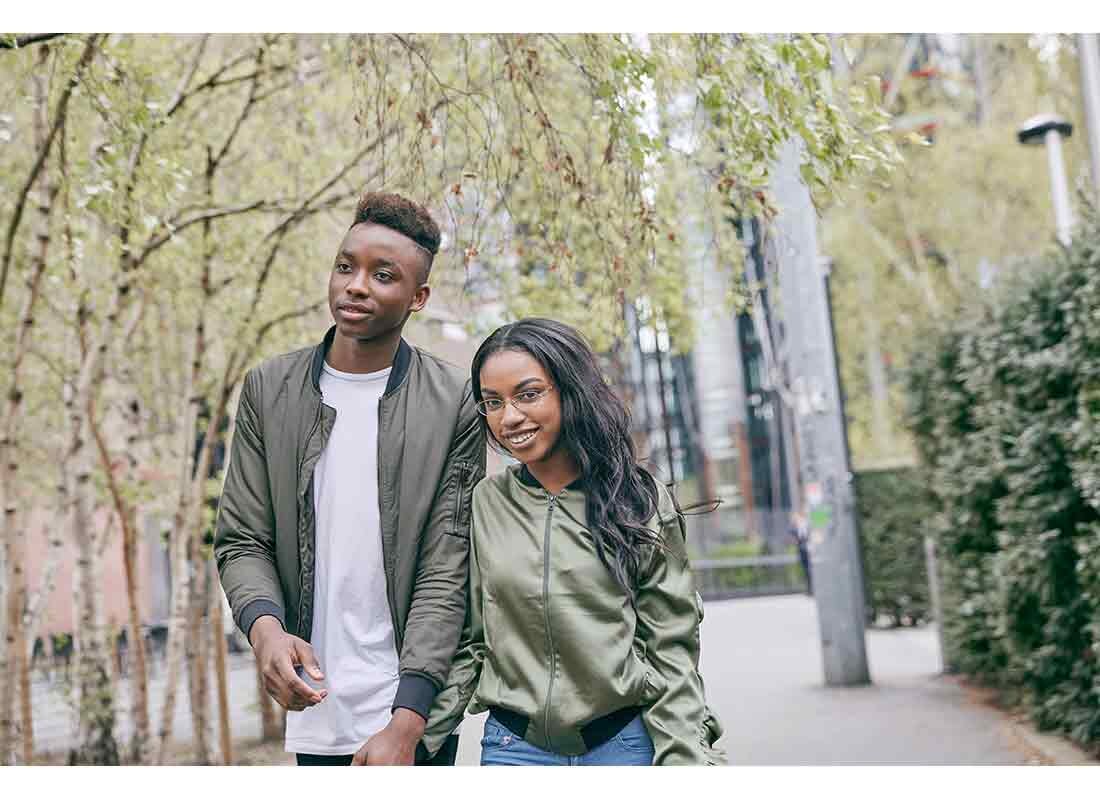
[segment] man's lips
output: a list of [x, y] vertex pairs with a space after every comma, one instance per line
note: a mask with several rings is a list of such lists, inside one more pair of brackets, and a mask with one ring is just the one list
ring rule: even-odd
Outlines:
[[337, 310], [344, 315], [354, 317], [363, 317], [371, 314], [370, 310], [363, 306], [351, 304], [342, 304], [337, 306]]

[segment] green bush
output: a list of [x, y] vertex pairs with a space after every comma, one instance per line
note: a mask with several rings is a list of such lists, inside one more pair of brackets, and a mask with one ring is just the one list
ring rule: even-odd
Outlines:
[[888, 617], [895, 626], [918, 624], [929, 617], [928, 584], [923, 541], [932, 506], [924, 478], [915, 469], [899, 469], [862, 471], [856, 475], [855, 486], [864, 565], [866, 601], [870, 620]]
[[1041, 728], [1059, 730], [1086, 747], [1100, 748], [1100, 387], [1100, 227], [1093, 213], [1075, 236], [1074, 245], [1033, 266], [1017, 282], [928, 339], [929, 345], [913, 360], [909, 377], [910, 422], [933, 494], [932, 528], [940, 544], [944, 602], [944, 631], [948, 663], [1003, 689], [1020, 701]]

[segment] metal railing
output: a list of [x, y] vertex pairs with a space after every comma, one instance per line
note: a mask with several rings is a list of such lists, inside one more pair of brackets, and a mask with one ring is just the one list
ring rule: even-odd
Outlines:
[[770, 595], [789, 594], [805, 592], [808, 587], [797, 554], [775, 554], [743, 557], [692, 560], [691, 565], [696, 578], [697, 588], [704, 600], [713, 600]]

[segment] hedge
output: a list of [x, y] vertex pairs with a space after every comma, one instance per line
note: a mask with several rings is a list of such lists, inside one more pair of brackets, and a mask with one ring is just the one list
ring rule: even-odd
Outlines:
[[1059, 731], [1087, 748], [1100, 752], [1100, 225], [1092, 211], [1068, 248], [1062, 248], [936, 334], [926, 338], [927, 346], [914, 356], [908, 378], [910, 424], [926, 471], [934, 505], [931, 523], [939, 542], [943, 585], [945, 657], [952, 666], [1001, 689], [1024, 708], [1042, 729]]
[[855, 490], [864, 566], [865, 598], [871, 623], [887, 618], [893, 626], [914, 625], [929, 619], [929, 593], [923, 541], [932, 511], [932, 501], [925, 489], [925, 482], [917, 470], [909, 468], [860, 471], [855, 477]]

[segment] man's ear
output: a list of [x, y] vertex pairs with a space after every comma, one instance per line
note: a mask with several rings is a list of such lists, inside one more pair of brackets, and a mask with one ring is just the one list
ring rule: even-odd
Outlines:
[[426, 283], [422, 283], [415, 291], [413, 297], [413, 301], [410, 306], [410, 311], [414, 313], [422, 310], [427, 303], [431, 293], [430, 286]]

